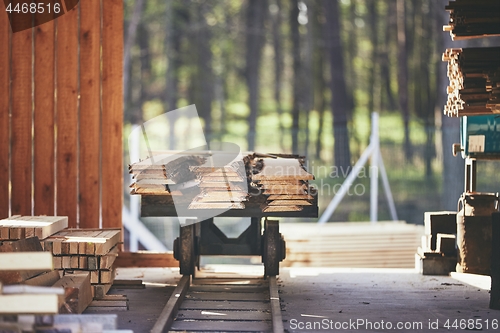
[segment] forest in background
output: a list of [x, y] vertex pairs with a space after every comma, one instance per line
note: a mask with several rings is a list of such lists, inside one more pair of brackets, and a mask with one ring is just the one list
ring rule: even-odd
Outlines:
[[[423, 211], [448, 209], [455, 210], [458, 197], [463, 190], [463, 159], [451, 157], [451, 144], [459, 141], [459, 120], [442, 116], [447, 83], [446, 64], [441, 61], [441, 53], [448, 47], [499, 45], [498, 39], [481, 39], [462, 43], [452, 42], [448, 33], [442, 33], [442, 26], [450, 19], [444, 7], [449, 1], [441, 0], [187, 0], [125, 0], [125, 45], [124, 64], [125, 134], [129, 133], [131, 125], [139, 124], [165, 112], [194, 103], [203, 122], [207, 140], [235, 142], [245, 151], [301, 153], [316, 165], [334, 166], [345, 172], [351, 168], [369, 143], [371, 111], [379, 112], [381, 148], [400, 219], [422, 224]], [[348, 197], [332, 220], [367, 220], [369, 199], [367, 193], [362, 197]], [[480, 168], [479, 189], [498, 190], [498, 184], [489, 179], [495, 173], [493, 164], [484, 163]], [[332, 179], [328, 174], [319, 174], [317, 179], [331, 184], [342, 183], [343, 177]], [[333, 194], [320, 198], [320, 210], [325, 208]], [[388, 210], [380, 209], [380, 219], [389, 218]], [[357, 183], [369, 185], [367, 179], [358, 179]], [[381, 207], [385, 198], [380, 194]]]

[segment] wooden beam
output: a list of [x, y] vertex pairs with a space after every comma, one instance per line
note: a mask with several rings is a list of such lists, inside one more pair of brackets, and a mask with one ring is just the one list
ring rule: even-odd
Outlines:
[[55, 189], [55, 179], [54, 175], [55, 165], [55, 132], [54, 128], [55, 112], [55, 21], [50, 21], [35, 27], [34, 76], [34, 141], [34, 215], [54, 215]]
[[173, 256], [173, 252], [162, 253], [142, 251], [140, 252], [120, 252], [114, 263], [114, 267], [178, 267], [179, 263]]
[[19, 295], [0, 295], [0, 314], [57, 314], [59, 310], [60, 298], [62, 296], [55, 294], [23, 294]]
[[47, 272], [34, 277], [29, 279], [24, 282], [24, 284], [34, 286], [53, 286], [60, 278], [59, 272], [55, 270], [53, 271]]
[[100, 200], [99, 186], [100, 150], [100, 35], [100, 8], [101, 2], [98, 0], [80, 1], [80, 101], [79, 124], [80, 128], [79, 137], [79, 215], [79, 228], [99, 228]]
[[117, 227], [122, 228], [122, 215], [123, 181], [122, 173], [123, 169], [122, 146], [123, 110], [123, 37], [123, 0], [107, 0], [102, 2], [103, 10], [102, 41], [102, 156], [106, 156], [102, 161], [102, 227]]
[[57, 39], [56, 43], [57, 59], [57, 124], [57, 173], [56, 177], [57, 185], [57, 215], [68, 216], [70, 227], [77, 227], [77, 159], [78, 153], [77, 149], [78, 121], [78, 58], [77, 54], [78, 46], [78, 7], [57, 18]]
[[47, 252], [13, 252], [9, 253], [0, 253], [0, 265], [1, 269], [6, 271], [11, 270], [52, 270], [53, 268], [52, 254]]
[[12, 34], [11, 84], [11, 145], [11, 208], [12, 214], [32, 215], [31, 204], [31, 184], [32, 176], [31, 172], [32, 158], [32, 49], [32, 29], [27, 29]]
[[65, 275], [58, 281], [54, 285], [54, 287], [64, 287], [65, 291], [65, 299], [64, 303], [60, 308], [60, 313], [82, 313], [92, 301], [93, 297], [90, 281], [90, 275], [87, 271], [86, 273], [78, 273]]
[[0, 22], [0, 43], [5, 51], [0, 52], [0, 91], [2, 91], [3, 96], [0, 100], [0, 219], [9, 216], [9, 166], [10, 162], [9, 153], [10, 142], [9, 138], [10, 122], [10, 54], [9, 50], [11, 49], [10, 26], [8, 19], [2, 19]]

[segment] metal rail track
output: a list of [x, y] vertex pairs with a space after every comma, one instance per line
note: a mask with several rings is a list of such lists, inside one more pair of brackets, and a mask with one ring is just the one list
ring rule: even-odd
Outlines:
[[212, 331], [223, 332], [269, 332], [280, 333], [284, 332], [281, 310], [276, 277], [272, 276], [265, 279], [253, 278], [249, 279], [237, 278], [193, 278], [185, 274], [181, 279], [166, 304], [151, 332], [157, 333], [181, 331], [188, 332], [208, 332]]

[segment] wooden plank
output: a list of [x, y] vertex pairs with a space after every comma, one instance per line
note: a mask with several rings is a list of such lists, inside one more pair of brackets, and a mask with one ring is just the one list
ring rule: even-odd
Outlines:
[[174, 290], [172, 294], [164, 308], [158, 318], [150, 332], [153, 333], [161, 333], [170, 328], [172, 324], [174, 318], [188, 290], [190, 283], [190, 276], [183, 276]]
[[53, 260], [54, 269], [62, 269], [62, 257], [60, 256], [55, 256], [54, 255]]
[[107, 255], [99, 257], [99, 269], [104, 270], [110, 269], [113, 264], [118, 256], [118, 250], [119, 252], [118, 246], [115, 246]]
[[59, 272], [54, 270], [54, 271], [47, 272], [34, 277], [29, 279], [24, 282], [24, 284], [34, 286], [53, 286], [60, 278]]
[[0, 43], [4, 48], [5, 51], [0, 52], [0, 91], [2, 91], [3, 96], [0, 100], [0, 219], [9, 216], [9, 206], [10, 202], [9, 197], [9, 164], [10, 160], [9, 155], [9, 150], [10, 142], [9, 138], [10, 120], [10, 54], [9, 50], [11, 49], [10, 40], [10, 27], [9, 20], [3, 18], [0, 22]]
[[103, 12], [102, 35], [102, 133], [102, 156], [106, 156], [102, 161], [102, 227], [122, 227], [123, 170], [122, 145], [123, 110], [123, 37], [123, 0], [107, 0], [102, 3]]
[[31, 172], [32, 156], [32, 29], [28, 29], [12, 34], [11, 88], [11, 105], [12, 109], [11, 122], [11, 162], [13, 167], [11, 171], [11, 210], [13, 214], [31, 215], [31, 185], [32, 176]]
[[57, 19], [57, 40], [56, 44], [57, 60], [57, 125], [57, 173], [56, 177], [57, 185], [57, 215], [68, 216], [69, 227], [77, 227], [77, 160], [78, 108], [78, 58], [77, 54], [78, 46], [78, 10], [74, 9]]
[[55, 161], [55, 135], [54, 131], [55, 111], [55, 28], [54, 21], [50, 21], [35, 27], [34, 74], [34, 141], [34, 214], [39, 215], [54, 215], [55, 189], [54, 167]]
[[137, 252], [120, 252], [114, 263], [115, 267], [178, 267], [178, 262], [173, 256], [173, 252], [168, 252], [164, 253], [143, 251]]
[[24, 295], [0, 295], [0, 314], [57, 314], [59, 310], [60, 296], [56, 294], [34, 294], [32, 295], [26, 294]]
[[113, 281], [115, 277], [115, 272], [117, 272], [113, 269], [111, 270], [102, 270], [98, 271], [99, 273], [99, 283], [102, 284], [113, 284]]
[[74, 255], [70, 257], [70, 267], [73, 269], [78, 269], [79, 267], [79, 256], [74, 256]]
[[69, 256], [62, 256], [62, 268], [65, 269], [71, 269], [71, 257]]
[[110, 288], [111, 288], [112, 284], [103, 284], [105, 285], [99, 284], [101, 285], [95, 285], [91, 286], [94, 288], [94, 298], [97, 299], [101, 299], [106, 295]]
[[7, 253], [3, 252], [5, 253], [0, 253], [0, 266], [2, 270], [53, 270], [52, 254], [47, 252], [17, 252]]
[[58, 217], [54, 216], [18, 216], [20, 217], [10, 218], [0, 220], [0, 226], [7, 227], [9, 226], [22, 228], [25, 229], [30, 228], [34, 228], [34, 234], [40, 239], [44, 239], [67, 227], [68, 225], [68, 218], [63, 216]]
[[90, 273], [76, 273], [74, 274], [69, 274], [64, 276], [54, 284], [54, 287], [64, 287], [65, 291], [65, 303], [60, 308], [60, 313], [82, 313], [85, 309], [92, 301], [93, 298], [92, 293], [92, 288], [90, 282]]
[[120, 241], [121, 237], [121, 231], [119, 230], [110, 230], [103, 234], [100, 238], [100, 240], [104, 240], [105, 241], [95, 242], [95, 254], [98, 255], [104, 255], [108, 253], [112, 247], [113, 247]]
[[91, 271], [90, 274], [90, 280], [92, 284], [99, 284], [99, 271], [95, 270], [96, 271]]
[[84, 256], [79, 256], [79, 269], [87, 270], [88, 268], [88, 257]]
[[126, 300], [95, 300], [91, 302], [90, 306], [95, 307], [123, 307], [128, 308], [128, 301]]
[[99, 220], [100, 200], [99, 196], [100, 128], [100, 11], [101, 2], [97, 0], [80, 2], [80, 103], [79, 124], [80, 128], [79, 137], [79, 228], [99, 227]]

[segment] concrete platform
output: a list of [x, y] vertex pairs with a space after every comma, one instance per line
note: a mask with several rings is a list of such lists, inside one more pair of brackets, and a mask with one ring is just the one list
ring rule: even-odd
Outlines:
[[[412, 269], [287, 268], [283, 268], [280, 277], [280, 295], [282, 302], [284, 325], [289, 332], [319, 332], [323, 331], [368, 332], [410, 331], [433, 332], [461, 331], [460, 326], [485, 332], [500, 332], [500, 327], [492, 328], [493, 320], [500, 321], [500, 311], [488, 309], [490, 281], [490, 277], [454, 273], [450, 276], [422, 276]], [[136, 333], [149, 332], [162, 309], [166, 299], [179, 279], [178, 268], [130, 268], [118, 270], [117, 279], [142, 279], [146, 285], [146, 289], [111, 289], [110, 293], [128, 295], [130, 311], [115, 312], [119, 315], [119, 329], [131, 329]], [[210, 265], [199, 275], [208, 276], [235, 276], [255, 277], [264, 274], [261, 266], [238, 266]], [[446, 327], [447, 320], [450, 328]]]

